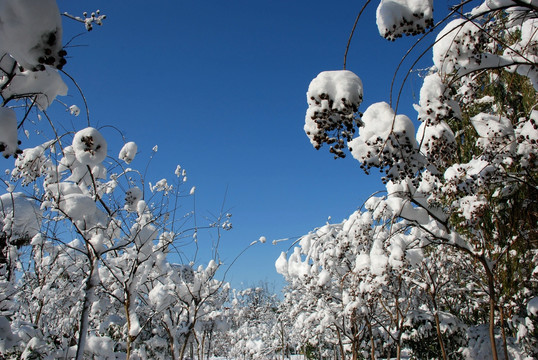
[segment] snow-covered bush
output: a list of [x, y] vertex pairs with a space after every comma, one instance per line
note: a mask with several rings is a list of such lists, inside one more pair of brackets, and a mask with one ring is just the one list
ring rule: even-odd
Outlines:
[[[377, 9], [377, 24], [381, 35], [392, 41], [403, 34], [414, 35], [432, 27], [432, 66], [425, 75], [416, 109], [418, 128], [408, 116], [396, 114], [390, 104], [382, 102], [369, 105], [360, 118], [353, 122], [342, 116], [333, 116], [334, 95], [324, 89], [327, 103], [309, 88], [305, 130], [312, 144], [318, 149], [327, 138], [339, 143], [337, 157], [344, 157], [344, 142], [366, 172], [376, 167], [385, 172], [386, 195], [369, 199], [365, 205], [366, 212], [353, 214], [341, 224], [328, 224], [303, 238], [289, 256], [283, 254], [276, 262], [277, 269], [288, 281], [287, 299], [298, 305], [294, 314], [297, 332], [311, 338], [329, 330], [342, 346], [342, 352], [374, 359], [382, 354], [401, 357], [403, 346], [417, 358], [462, 356], [468, 358], [533, 358], [537, 356], [536, 342], [531, 339], [536, 327], [526, 308], [538, 291], [536, 279], [538, 193], [536, 189], [538, 152], [536, 116], [537, 96], [537, 4], [533, 1], [473, 1], [474, 8], [466, 13], [463, 3], [450, 9], [451, 13], [433, 27], [433, 1], [381, 0]], [[349, 78], [330, 77], [330, 89], [349, 88]], [[352, 233], [349, 226], [352, 218], [372, 232]], [[346, 129], [345, 136], [325, 134], [336, 129]], [[311, 88], [317, 89], [319, 77], [312, 81]], [[327, 114], [328, 121], [318, 114]]]
[[[31, 132], [25, 128], [25, 120], [32, 115], [39, 118], [58, 96], [66, 95], [67, 89], [60, 71], [66, 64], [62, 41], [62, 26], [56, 0], [0, 0], [0, 91], [3, 101], [0, 111], [0, 152], [6, 157], [15, 157], [13, 169], [1, 178], [6, 192], [0, 195], [0, 358], [90, 358], [184, 359], [188, 347], [193, 346], [201, 358], [207, 354], [207, 340], [213, 330], [225, 329], [224, 304], [228, 297], [229, 284], [217, 279], [218, 261], [210, 260], [203, 266], [193, 267], [201, 260], [194, 258], [187, 264], [171, 264], [168, 255], [174, 250], [179, 238], [196, 240], [200, 226], [188, 227], [189, 215], [176, 219], [168, 205], [178, 203], [186, 181], [185, 170], [178, 167], [173, 180], [164, 178], [152, 187], [135, 168], [124, 167], [133, 161], [138, 150], [135, 142], [126, 142], [116, 159], [111, 159], [110, 150], [116, 146], [101, 130], [91, 126], [62, 135], [53, 130], [51, 139], [31, 148], [20, 146], [18, 130], [31, 137]], [[88, 31], [95, 24], [100, 25], [105, 16], [97, 12], [83, 18], [63, 14], [83, 23]], [[65, 106], [73, 117], [81, 113], [77, 105]], [[231, 229], [231, 224], [227, 215], [223, 229]], [[208, 229], [217, 226], [209, 223]]]

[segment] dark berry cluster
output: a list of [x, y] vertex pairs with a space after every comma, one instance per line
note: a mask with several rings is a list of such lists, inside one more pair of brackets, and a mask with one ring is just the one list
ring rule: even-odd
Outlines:
[[[5, 158], [9, 158], [10, 155], [12, 155], [16, 158], [21, 154], [22, 154], [23, 151], [17, 147], [17, 148], [13, 150], [8, 148], [10, 147], [6, 144], [2, 142], [0, 142], [0, 153], [7, 152], [3, 154]], [[19, 146], [21, 143], [20, 139], [18, 142]]]
[[[32, 70], [41, 71], [45, 70], [45, 65], [47, 65], [55, 68], [61, 70], [66, 63], [67, 62], [65, 58], [67, 53], [61, 46], [61, 44], [57, 41], [59, 40], [57, 36], [56, 32], [48, 32], [50, 33], [43, 34], [42, 37], [41, 51], [37, 59], [38, 65]], [[61, 50], [55, 50], [59, 48]]]
[[[356, 130], [356, 127], [359, 123], [355, 115], [357, 113], [359, 104], [353, 103], [344, 98], [338, 99], [332, 99], [327, 93], [322, 93], [317, 96], [310, 97], [310, 107], [307, 116], [316, 124], [317, 132], [313, 132], [308, 130], [306, 132], [311, 139], [316, 149], [319, 149], [325, 143], [330, 145], [330, 152], [337, 158], [343, 158], [346, 156], [343, 150], [345, 147], [345, 142], [351, 140]], [[336, 102], [338, 102], [338, 106], [334, 106]]]
[[392, 29], [386, 29], [383, 35], [387, 40], [393, 41], [397, 38], [399, 38], [403, 35], [409, 35], [411, 36], [424, 33], [426, 30], [434, 25], [433, 18], [425, 18], [425, 14], [422, 12], [420, 13], [413, 13], [409, 19], [404, 16], [400, 19], [400, 24], [392, 24]]
[[[451, 163], [453, 158], [456, 153], [457, 147], [453, 137], [453, 135], [449, 129], [441, 129], [435, 134], [430, 134], [426, 139], [419, 139], [420, 143], [420, 150], [426, 157], [428, 163], [434, 165], [438, 168], [442, 168]], [[426, 126], [434, 126], [431, 120], [426, 120]]]
[[[368, 150], [359, 160], [361, 163], [360, 167], [368, 174], [372, 168], [378, 168], [386, 173], [382, 180], [385, 184], [390, 181], [396, 182], [408, 177], [413, 177], [423, 167], [424, 163], [415, 143], [404, 130], [398, 133], [393, 132], [386, 138], [379, 137], [366, 140], [364, 144]], [[352, 143], [349, 150], [353, 152]]]

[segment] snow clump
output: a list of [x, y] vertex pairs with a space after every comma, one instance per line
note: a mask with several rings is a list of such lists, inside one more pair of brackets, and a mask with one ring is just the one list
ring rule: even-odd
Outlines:
[[127, 142], [122, 148], [120, 151], [119, 155], [119, 159], [123, 160], [127, 164], [131, 163], [134, 159], [136, 155], [137, 151], [137, 146], [135, 142]]
[[[57, 96], [63, 96], [67, 95], [68, 88], [57, 71], [51, 68], [47, 68], [42, 71], [36, 72], [26, 70], [21, 72], [17, 70], [16, 76], [12, 78], [9, 84], [2, 92], [3, 98], [14, 98], [20, 96], [25, 96], [34, 95], [34, 99], [36, 104], [40, 110], [46, 110], [52, 103]], [[1, 80], [7, 81], [8, 75]]]
[[80, 108], [76, 105], [71, 105], [68, 109], [71, 115], [78, 116], [80, 115]]
[[370, 105], [363, 115], [362, 120], [364, 125], [360, 129], [360, 135], [349, 142], [349, 148], [354, 158], [361, 162], [361, 168], [367, 172], [373, 167], [384, 168], [387, 176], [384, 180], [396, 180], [415, 173], [420, 164], [416, 142], [414, 138], [415, 130], [412, 122], [406, 115], [396, 115], [390, 105], [384, 101]]
[[306, 113], [304, 129], [313, 146], [318, 150], [325, 143], [330, 145], [330, 152], [334, 154], [336, 158], [345, 156], [342, 150], [344, 146], [344, 141], [350, 141], [354, 133], [357, 122], [355, 115], [363, 98], [363, 88], [361, 79], [352, 72], [347, 70], [339, 71], [324, 71], [311, 81], [307, 93], [308, 109]]
[[125, 210], [132, 212], [136, 212], [137, 208], [138, 202], [142, 200], [143, 196], [143, 194], [142, 190], [138, 187], [133, 187], [126, 191], [125, 198], [125, 207], [124, 205]]
[[67, 53], [62, 47], [62, 31], [61, 18], [57, 4], [55, 0], [0, 0], [0, 52], [9, 54], [25, 69], [34, 71], [45, 70], [45, 65], [61, 69], [66, 63], [65, 57]]
[[0, 150], [4, 157], [8, 157], [12, 155], [16, 155], [23, 152], [18, 149], [17, 124], [16, 116], [15, 111], [9, 108], [0, 107]]
[[106, 158], [107, 152], [107, 143], [106, 141], [99, 131], [91, 127], [89, 127], [76, 133], [74, 137], [72, 146], [76, 159], [83, 165], [98, 165]]
[[523, 118], [514, 130], [516, 139], [518, 144], [517, 147], [517, 153], [520, 157], [520, 164], [525, 167], [530, 167], [538, 165], [538, 156], [536, 156], [538, 149], [538, 110], [533, 110], [528, 121]]
[[22, 193], [7, 193], [0, 196], [0, 231], [9, 235], [12, 242], [17, 240], [30, 239], [39, 233], [42, 216], [38, 207]]
[[450, 74], [457, 70], [470, 71], [478, 67], [482, 60], [483, 46], [488, 43], [485, 33], [473, 22], [462, 19], [455, 19], [448, 24], [437, 36], [436, 40], [433, 47], [433, 61], [435, 66], [442, 75]]
[[427, 28], [433, 26], [433, 0], [381, 0], [376, 12], [376, 21], [380, 35], [389, 40], [393, 41], [404, 34], [407, 35], [414, 35], [424, 33]]

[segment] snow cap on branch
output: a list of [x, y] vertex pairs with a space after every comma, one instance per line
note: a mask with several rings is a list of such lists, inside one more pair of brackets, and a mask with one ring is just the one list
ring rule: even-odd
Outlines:
[[313, 146], [318, 150], [324, 143], [331, 144], [331, 151], [337, 157], [343, 157], [344, 141], [350, 141], [355, 130], [356, 120], [354, 115], [358, 110], [363, 98], [363, 88], [361, 79], [352, 72], [347, 70], [322, 72], [310, 83], [307, 94], [308, 108], [305, 119], [304, 129]]
[[414, 136], [415, 132], [413, 122], [406, 115], [396, 115], [390, 105], [384, 101], [370, 105], [363, 115], [362, 120], [364, 124], [360, 129], [359, 136], [349, 143], [349, 148], [354, 158], [360, 162], [363, 169], [367, 171], [372, 167], [385, 168], [387, 179], [399, 179], [406, 175], [412, 175], [421, 165]]
[[17, 71], [15, 76], [8, 85], [2, 92], [4, 98], [29, 96], [33, 98], [36, 104], [40, 110], [45, 110], [50, 106], [57, 96], [63, 96], [67, 95], [68, 88], [63, 80], [57, 70], [46, 67], [43, 71], [37, 72], [27, 70], [22, 72]]
[[98, 165], [107, 157], [107, 143], [106, 141], [99, 131], [89, 126], [88, 128], [81, 130], [74, 135], [72, 147], [76, 158], [82, 165]]
[[380, 35], [392, 41], [403, 35], [414, 35], [425, 32], [425, 30], [433, 25], [433, 7], [432, 0], [381, 0], [377, 10], [376, 21]]
[[66, 62], [64, 58], [67, 53], [62, 48], [62, 29], [61, 18], [57, 4], [55, 0], [0, 0], [0, 52], [9, 54], [22, 66], [28, 70], [44, 70], [46, 65], [52, 66], [61, 69]]
[[41, 212], [34, 202], [29, 199], [22, 193], [7, 193], [0, 196], [0, 232], [6, 232], [12, 239], [12, 241], [21, 238], [26, 238], [30, 239], [39, 233], [41, 226], [41, 220], [42, 216]]
[[119, 155], [119, 159], [120, 159], [124, 161], [128, 164], [132, 162], [134, 159], [136, 155], [137, 151], [137, 146], [135, 142], [127, 142], [122, 148], [120, 151]]

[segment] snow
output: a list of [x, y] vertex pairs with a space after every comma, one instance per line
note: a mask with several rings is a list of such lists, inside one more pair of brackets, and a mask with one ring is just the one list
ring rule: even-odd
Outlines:
[[[433, 49], [433, 61], [436, 68], [442, 75], [451, 73], [459, 68], [470, 65], [470, 61], [475, 61], [474, 55], [475, 49], [480, 41], [479, 28], [471, 22], [468, 22], [463, 19], [456, 19], [449, 22], [437, 36]], [[469, 46], [459, 46], [456, 44], [469, 44]]]
[[85, 349], [86, 352], [98, 357], [100, 359], [116, 359], [114, 352], [114, 347], [115, 343], [110, 337], [106, 336], [99, 336], [93, 335], [88, 337]]
[[107, 157], [107, 142], [97, 129], [92, 127], [88, 127], [77, 132], [74, 136], [72, 146], [76, 159], [83, 165], [98, 165]]
[[433, 25], [433, 0], [381, 0], [377, 9], [376, 17], [376, 21], [380, 35], [390, 40], [392, 40], [403, 35], [415, 35], [423, 32]]
[[365, 269], [369, 269], [371, 266], [370, 260], [370, 256], [365, 253], [363, 253], [358, 255], [355, 261], [355, 266], [354, 271], [358, 273]]
[[31, 96], [35, 94], [35, 102], [39, 109], [46, 110], [53, 102], [57, 96], [63, 96], [67, 95], [68, 88], [63, 80], [57, 70], [48, 67], [41, 71], [36, 72], [34, 71], [26, 70], [21, 72], [17, 71], [16, 75], [9, 84], [3, 91], [3, 96], [7, 98], [25, 95], [26, 96]]
[[359, 129], [359, 136], [348, 143], [350, 151], [353, 157], [361, 163], [363, 168], [367, 171], [372, 167], [377, 167], [381, 168], [388, 167], [387, 171], [391, 177], [400, 178], [399, 172], [410, 169], [419, 164], [416, 154], [417, 145], [414, 138], [415, 130], [412, 121], [405, 115], [396, 115], [390, 105], [385, 102], [379, 102], [370, 105], [364, 113], [362, 117], [363, 126]]
[[534, 297], [528, 302], [527, 307], [527, 313], [533, 316], [538, 316], [538, 297]]
[[38, 234], [41, 227], [41, 220], [42, 216], [41, 212], [35, 203], [29, 199], [22, 193], [8, 193], [0, 195], [0, 230], [10, 234], [13, 240], [16, 240], [20, 238], [31, 238]]
[[130, 164], [134, 159], [136, 155], [137, 151], [137, 146], [135, 142], [127, 142], [122, 148], [118, 156], [119, 159], [124, 161], [125, 163]]
[[60, 67], [65, 64], [64, 55], [62, 51], [62, 28], [59, 10], [55, 0], [0, 0], [0, 51], [9, 53], [22, 66], [27, 70], [43, 69], [45, 64], [53, 66]]
[[417, 141], [420, 145], [420, 151], [424, 154], [434, 156], [437, 154], [447, 154], [450, 150], [455, 148], [456, 144], [456, 140], [454, 134], [448, 124], [443, 121], [441, 121], [436, 124], [430, 125], [426, 122], [421, 123], [417, 131], [416, 138]]
[[280, 274], [286, 276], [288, 272], [287, 269], [287, 262], [286, 253], [282, 251], [278, 259], [276, 260], [275, 264], [276, 272]]
[[82, 223], [89, 227], [91, 227], [96, 224], [96, 219], [95, 217], [98, 210], [93, 199], [87, 195], [74, 193], [60, 197], [60, 201], [58, 205], [59, 209], [68, 217], [79, 224]]
[[374, 240], [370, 254], [370, 270], [373, 275], [381, 276], [385, 273], [388, 263], [388, 259], [384, 251], [382, 242], [379, 240]]
[[[311, 81], [307, 93], [308, 108], [306, 112], [304, 130], [309, 138], [311, 143], [315, 148], [319, 149], [323, 143], [338, 143], [330, 148], [341, 154], [341, 140], [348, 138], [350, 139], [355, 120], [354, 115], [362, 101], [363, 95], [363, 89], [362, 82], [359, 77], [352, 72], [347, 70], [341, 70], [339, 71], [325, 71], [320, 73], [316, 78]], [[338, 133], [335, 135], [329, 134], [334, 131]]]
[[16, 154], [18, 149], [17, 121], [15, 111], [9, 108], [4, 107], [0, 107], [0, 151], [2, 151], [3, 156], [7, 157]]
[[3, 334], [0, 337], [0, 353], [7, 353], [9, 349], [16, 345], [19, 339], [17, 335], [12, 333], [12, 330], [10, 325], [10, 321], [4, 316], [0, 316], [0, 334]]
[[538, 157], [536, 156], [538, 140], [538, 110], [533, 110], [528, 120], [524, 119], [518, 124], [514, 130], [514, 134], [517, 141], [517, 154], [520, 155], [520, 162], [523, 167], [531, 167], [538, 164]]
[[80, 108], [76, 105], [71, 105], [68, 109], [71, 115], [78, 116], [80, 115]]
[[484, 197], [479, 195], [471, 195], [463, 197], [459, 201], [459, 211], [464, 218], [469, 221], [479, 221], [480, 217], [480, 214], [482, 214], [483, 210], [487, 205], [487, 203]]
[[485, 0], [485, 4], [488, 8], [492, 10], [510, 7], [517, 5], [521, 5], [521, 3], [524, 3], [529, 4], [535, 7], [538, 7], [538, 1], [536, 0], [527, 0], [517, 1], [517, 2], [513, 0]]
[[318, 278], [318, 286], [323, 286], [327, 285], [330, 281], [331, 280], [331, 276], [330, 272], [324, 269], [319, 273]]
[[480, 113], [470, 119], [473, 126], [477, 132], [480, 138], [477, 141], [477, 146], [487, 149], [498, 150], [499, 145], [502, 145], [502, 151], [511, 153], [515, 145], [514, 142], [514, 134], [513, 127], [509, 119], [501, 116], [484, 113]]

